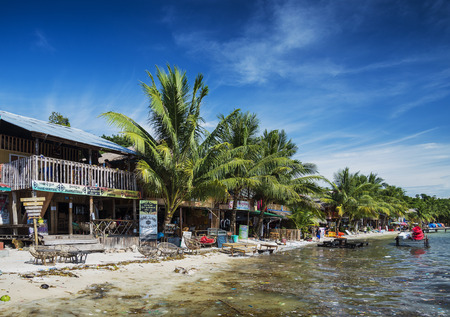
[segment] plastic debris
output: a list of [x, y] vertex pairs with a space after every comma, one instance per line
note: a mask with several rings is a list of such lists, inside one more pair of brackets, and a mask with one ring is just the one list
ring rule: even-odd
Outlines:
[[10, 296], [8, 295], [4, 295], [0, 297], [0, 301], [1, 301], [5, 302], [10, 301]]

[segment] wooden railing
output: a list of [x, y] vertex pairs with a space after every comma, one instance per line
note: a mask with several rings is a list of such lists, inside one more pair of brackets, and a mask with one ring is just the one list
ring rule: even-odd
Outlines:
[[280, 239], [283, 238], [293, 241], [300, 241], [301, 239], [301, 230], [299, 229], [270, 229], [270, 233], [277, 233]]
[[137, 189], [135, 174], [131, 172], [104, 167], [40, 156], [33, 155], [29, 157], [20, 159], [13, 162], [1, 165], [1, 176], [0, 183], [10, 186], [12, 190], [27, 189], [31, 188], [32, 180], [78, 185], [102, 187], [136, 191]]
[[136, 229], [137, 223], [132, 220], [127, 220], [105, 219], [92, 220], [93, 226], [93, 234], [96, 236], [101, 236], [105, 237], [109, 235], [135, 235], [134, 229]]

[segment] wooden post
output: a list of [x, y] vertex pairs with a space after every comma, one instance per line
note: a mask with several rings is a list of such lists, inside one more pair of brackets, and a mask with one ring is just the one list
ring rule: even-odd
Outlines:
[[51, 230], [52, 234], [57, 234], [58, 230], [58, 218], [57, 205], [53, 200], [51, 203], [50, 209], [51, 207]]
[[181, 239], [183, 235], [183, 222], [182, 211], [182, 207], [180, 207], [180, 235]]
[[112, 202], [112, 219], [116, 219], [116, 211], [115, 204], [115, 200], [113, 197]]
[[[17, 200], [17, 196], [16, 192], [12, 192], [12, 202], [11, 206], [12, 210], [12, 219], [13, 225], [17, 225], [18, 223], [18, 211]], [[18, 229], [16, 228], [13, 229], [13, 234], [16, 235], [18, 235]]]
[[139, 224], [138, 226], [137, 221], [137, 215], [136, 200], [134, 199], [132, 200], [133, 204], [133, 220], [135, 227], [133, 230], [134, 233], [137, 233], [138, 231]]
[[70, 197], [69, 202], [69, 235], [73, 235], [73, 201], [72, 197]]
[[90, 227], [90, 235], [94, 234], [93, 233], [93, 221], [94, 207], [93, 196], [90, 196], [89, 199], [89, 209]]
[[[36, 217], [33, 217], [34, 232], [35, 242], [36, 247], [38, 244], [38, 237], [37, 222]], [[35, 198], [37, 197], [36, 193], [33, 189], [32, 193], [32, 197]]]
[[39, 155], [39, 140], [37, 137], [35, 140], [35, 155]]

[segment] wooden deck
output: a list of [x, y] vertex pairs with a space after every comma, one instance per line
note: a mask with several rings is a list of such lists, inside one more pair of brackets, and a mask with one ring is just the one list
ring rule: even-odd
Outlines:
[[0, 183], [10, 186], [12, 190], [31, 189], [33, 181], [74, 185], [91, 186], [102, 188], [112, 188], [122, 190], [137, 191], [137, 186], [135, 174], [131, 172], [105, 167], [58, 159], [41, 156], [33, 155], [29, 157], [22, 158], [13, 162], [2, 164], [0, 179]]
[[438, 227], [436, 228], [425, 228], [424, 227], [423, 232], [429, 233], [441, 231], [447, 232], [448, 229], [450, 232], [450, 227]]

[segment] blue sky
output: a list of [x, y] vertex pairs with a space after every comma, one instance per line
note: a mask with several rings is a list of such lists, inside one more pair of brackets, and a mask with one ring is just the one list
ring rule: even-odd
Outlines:
[[191, 82], [201, 72], [211, 91], [202, 108], [207, 127], [215, 126], [217, 113], [227, 114], [235, 108], [257, 113], [263, 129], [284, 129], [299, 147], [298, 158], [304, 162], [316, 163], [321, 174], [329, 178], [337, 171], [347, 166], [354, 172], [368, 173], [375, 172], [390, 184], [404, 188], [410, 196], [422, 193], [450, 198], [450, 2], [437, 0], [371, 1], [358, 0], [298, 1], [116, 1], [26, 1], [1, 0], [0, 5], [0, 109], [47, 121], [52, 111], [57, 111], [70, 118], [71, 125], [98, 135], [117, 133], [97, 116], [106, 111], [123, 112], [146, 126], [148, 102], [139, 85], [140, 81], [149, 83], [145, 71], [155, 72], [155, 66], [176, 65], [185, 70]]

